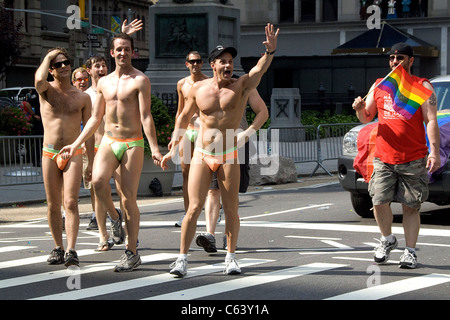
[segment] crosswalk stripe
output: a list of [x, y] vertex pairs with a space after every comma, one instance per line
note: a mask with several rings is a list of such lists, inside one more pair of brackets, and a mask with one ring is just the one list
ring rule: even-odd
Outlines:
[[[20, 259], [1, 262], [0, 263], [0, 269], [4, 269], [14, 267], [46, 262], [48, 257], [48, 253], [47, 255], [43, 255], [35, 257], [26, 258]], [[82, 250], [77, 250], [77, 254], [79, 257], [94, 254], [98, 254], [102, 252], [97, 252], [91, 249], [84, 249]]]
[[305, 265], [261, 274], [212, 284], [175, 292], [147, 298], [142, 300], [187, 300], [196, 299], [226, 292], [273, 282], [316, 273], [347, 266], [343, 264], [315, 263]]
[[408, 292], [450, 282], [450, 275], [444, 274], [436, 274], [434, 273], [421, 276], [410, 278], [381, 285], [374, 286], [367, 288], [331, 297], [324, 300], [376, 300], [399, 294]]
[[[50, 295], [35, 298], [31, 300], [71, 300], [87, 298], [128, 290], [175, 281], [179, 281], [181, 279], [175, 277], [167, 272], [166, 273], [119, 282], [83, 289], [70, 291], [62, 293]], [[205, 275], [223, 270], [225, 266], [224, 262], [219, 264], [209, 265], [188, 269], [188, 273], [184, 278], [188, 278]], [[261, 259], [243, 259], [239, 261], [240, 266], [245, 267], [274, 261], [275, 260]]]
[[[75, 271], [71, 269], [64, 269], [56, 271], [51, 271], [38, 274], [31, 275], [13, 278], [2, 280], [0, 280], [0, 289], [33, 283], [44, 281], [53, 280], [60, 278], [68, 277], [74, 274], [81, 275], [96, 272], [107, 270], [112, 270], [115, 265], [120, 261], [118, 260], [104, 263], [93, 264], [81, 267]], [[141, 258], [142, 264], [146, 263], [176, 258], [179, 254], [174, 254], [158, 253], [160, 254], [155, 254], [143, 256]]]
[[38, 248], [34, 246], [8, 246], [6, 247], [1, 247], [0, 249], [0, 253], [4, 253], [9, 252], [22, 250]]

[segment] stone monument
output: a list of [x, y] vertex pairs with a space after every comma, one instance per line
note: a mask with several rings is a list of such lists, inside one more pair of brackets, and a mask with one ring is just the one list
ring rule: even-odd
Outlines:
[[[189, 51], [194, 50], [199, 51], [204, 60], [203, 72], [212, 77], [212, 71], [209, 66], [208, 59], [209, 52], [219, 45], [235, 47], [239, 53], [240, 39], [240, 10], [233, 7], [230, 1], [222, 0], [160, 0], [154, 5], [149, 7], [149, 46], [150, 52], [148, 68], [145, 73], [150, 79], [152, 86], [152, 93], [159, 95], [166, 93], [175, 93], [177, 81], [190, 74], [185, 66], [185, 57]], [[243, 73], [239, 54], [234, 61], [235, 74]]]

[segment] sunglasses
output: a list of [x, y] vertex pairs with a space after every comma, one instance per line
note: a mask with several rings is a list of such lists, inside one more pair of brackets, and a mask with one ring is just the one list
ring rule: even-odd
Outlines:
[[55, 69], [61, 68], [64, 63], [64, 66], [70, 66], [70, 60], [63, 60], [65, 61], [58, 62], [54, 64], [53, 64], [52, 68]]
[[195, 59], [193, 60], [188, 60], [186, 61], [192, 65], [196, 64], [194, 63], [200, 64], [204, 61], [201, 59]]
[[87, 76], [86, 78], [82, 78], [74, 79], [78, 82], [80, 82], [85, 81], [85, 82], [89, 81], [89, 79]]
[[396, 59], [398, 61], [402, 61], [406, 58], [403, 56], [396, 55], [392, 55], [389, 57], [390, 61], [394, 61]]

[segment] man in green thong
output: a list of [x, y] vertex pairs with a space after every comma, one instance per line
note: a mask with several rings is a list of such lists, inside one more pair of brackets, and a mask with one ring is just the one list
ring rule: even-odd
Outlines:
[[121, 161], [125, 152], [129, 149], [135, 147], [139, 147], [144, 148], [144, 141], [143, 137], [130, 139], [121, 139], [117, 138], [109, 137], [105, 134], [102, 139], [101, 144], [102, 145], [106, 144], [109, 145], [113, 152], [119, 162]]
[[[92, 115], [79, 137], [70, 145], [64, 147], [61, 153], [67, 152], [64, 156], [71, 157], [77, 148], [89, 137], [93, 135], [104, 117], [105, 133], [94, 160], [92, 181], [97, 199], [110, 215], [116, 210], [111, 197], [111, 189], [109, 182], [115, 170], [120, 167], [120, 182], [127, 188], [122, 188], [121, 200], [124, 205], [124, 216], [128, 237], [126, 249], [114, 271], [119, 272], [132, 271], [142, 263], [136, 247], [139, 233], [140, 213], [137, 204], [137, 192], [144, 159], [144, 149], [142, 145], [142, 128], [147, 138], [155, 164], [159, 165], [162, 157], [158, 146], [153, 118], [151, 114], [151, 87], [149, 78], [143, 73], [132, 66], [131, 61], [134, 50], [133, 38], [121, 32], [112, 38], [110, 54], [115, 60], [116, 68], [114, 72], [101, 78], [97, 85], [97, 94]], [[108, 233], [101, 230], [99, 225], [100, 241], [108, 241]], [[105, 216], [100, 217], [101, 212], [96, 212], [98, 220], [106, 220]]]
[[[189, 206], [188, 186], [188, 182], [190, 166], [190, 162], [193, 155], [194, 148], [194, 144], [198, 136], [200, 124], [199, 125], [198, 114], [194, 114], [190, 120], [189, 124], [179, 148], [181, 172], [182, 170], [183, 183], [182, 187], [184, 202], [184, 207], [186, 212]], [[186, 102], [188, 98], [189, 92], [194, 83], [207, 79], [209, 77], [202, 73], [203, 60], [199, 52], [195, 51], [190, 51], [186, 56], [185, 66], [189, 70], [190, 75], [179, 80], [177, 84], [178, 102], [178, 107], [175, 119], [179, 117], [183, 110]], [[180, 221], [176, 222], [174, 226], [181, 227], [182, 221], [184, 217], [184, 213]], [[169, 149], [172, 147], [172, 141], [169, 145]]]

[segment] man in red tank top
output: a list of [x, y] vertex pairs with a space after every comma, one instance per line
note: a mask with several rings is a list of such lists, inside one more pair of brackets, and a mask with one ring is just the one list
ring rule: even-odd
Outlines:
[[[390, 94], [377, 86], [382, 79], [378, 79], [372, 86], [365, 102], [360, 96], [355, 99], [353, 106], [360, 121], [366, 123], [371, 121], [378, 113], [378, 130], [375, 147], [374, 171], [369, 184], [369, 190], [374, 207], [374, 214], [381, 233], [380, 245], [375, 250], [374, 261], [381, 264], [387, 262], [390, 252], [397, 247], [397, 239], [392, 233], [392, 225], [393, 217], [390, 202], [395, 201], [402, 203], [403, 215], [403, 223], [406, 245], [404, 253], [400, 259], [400, 268], [415, 268], [417, 264], [415, 249], [420, 227], [420, 205], [428, 198], [428, 172], [434, 172], [440, 167], [439, 146], [439, 128], [437, 122], [437, 110], [436, 95], [431, 84], [427, 80], [412, 76], [411, 70], [414, 60], [413, 49], [404, 43], [397, 43], [391, 49], [389, 57], [389, 65], [392, 70], [402, 62], [402, 67], [411, 75], [416, 82], [433, 91], [432, 95], [419, 108], [409, 120], [396, 112], [392, 106], [393, 102]], [[429, 153], [426, 143], [424, 123], [426, 124], [426, 131], [430, 144]]]

